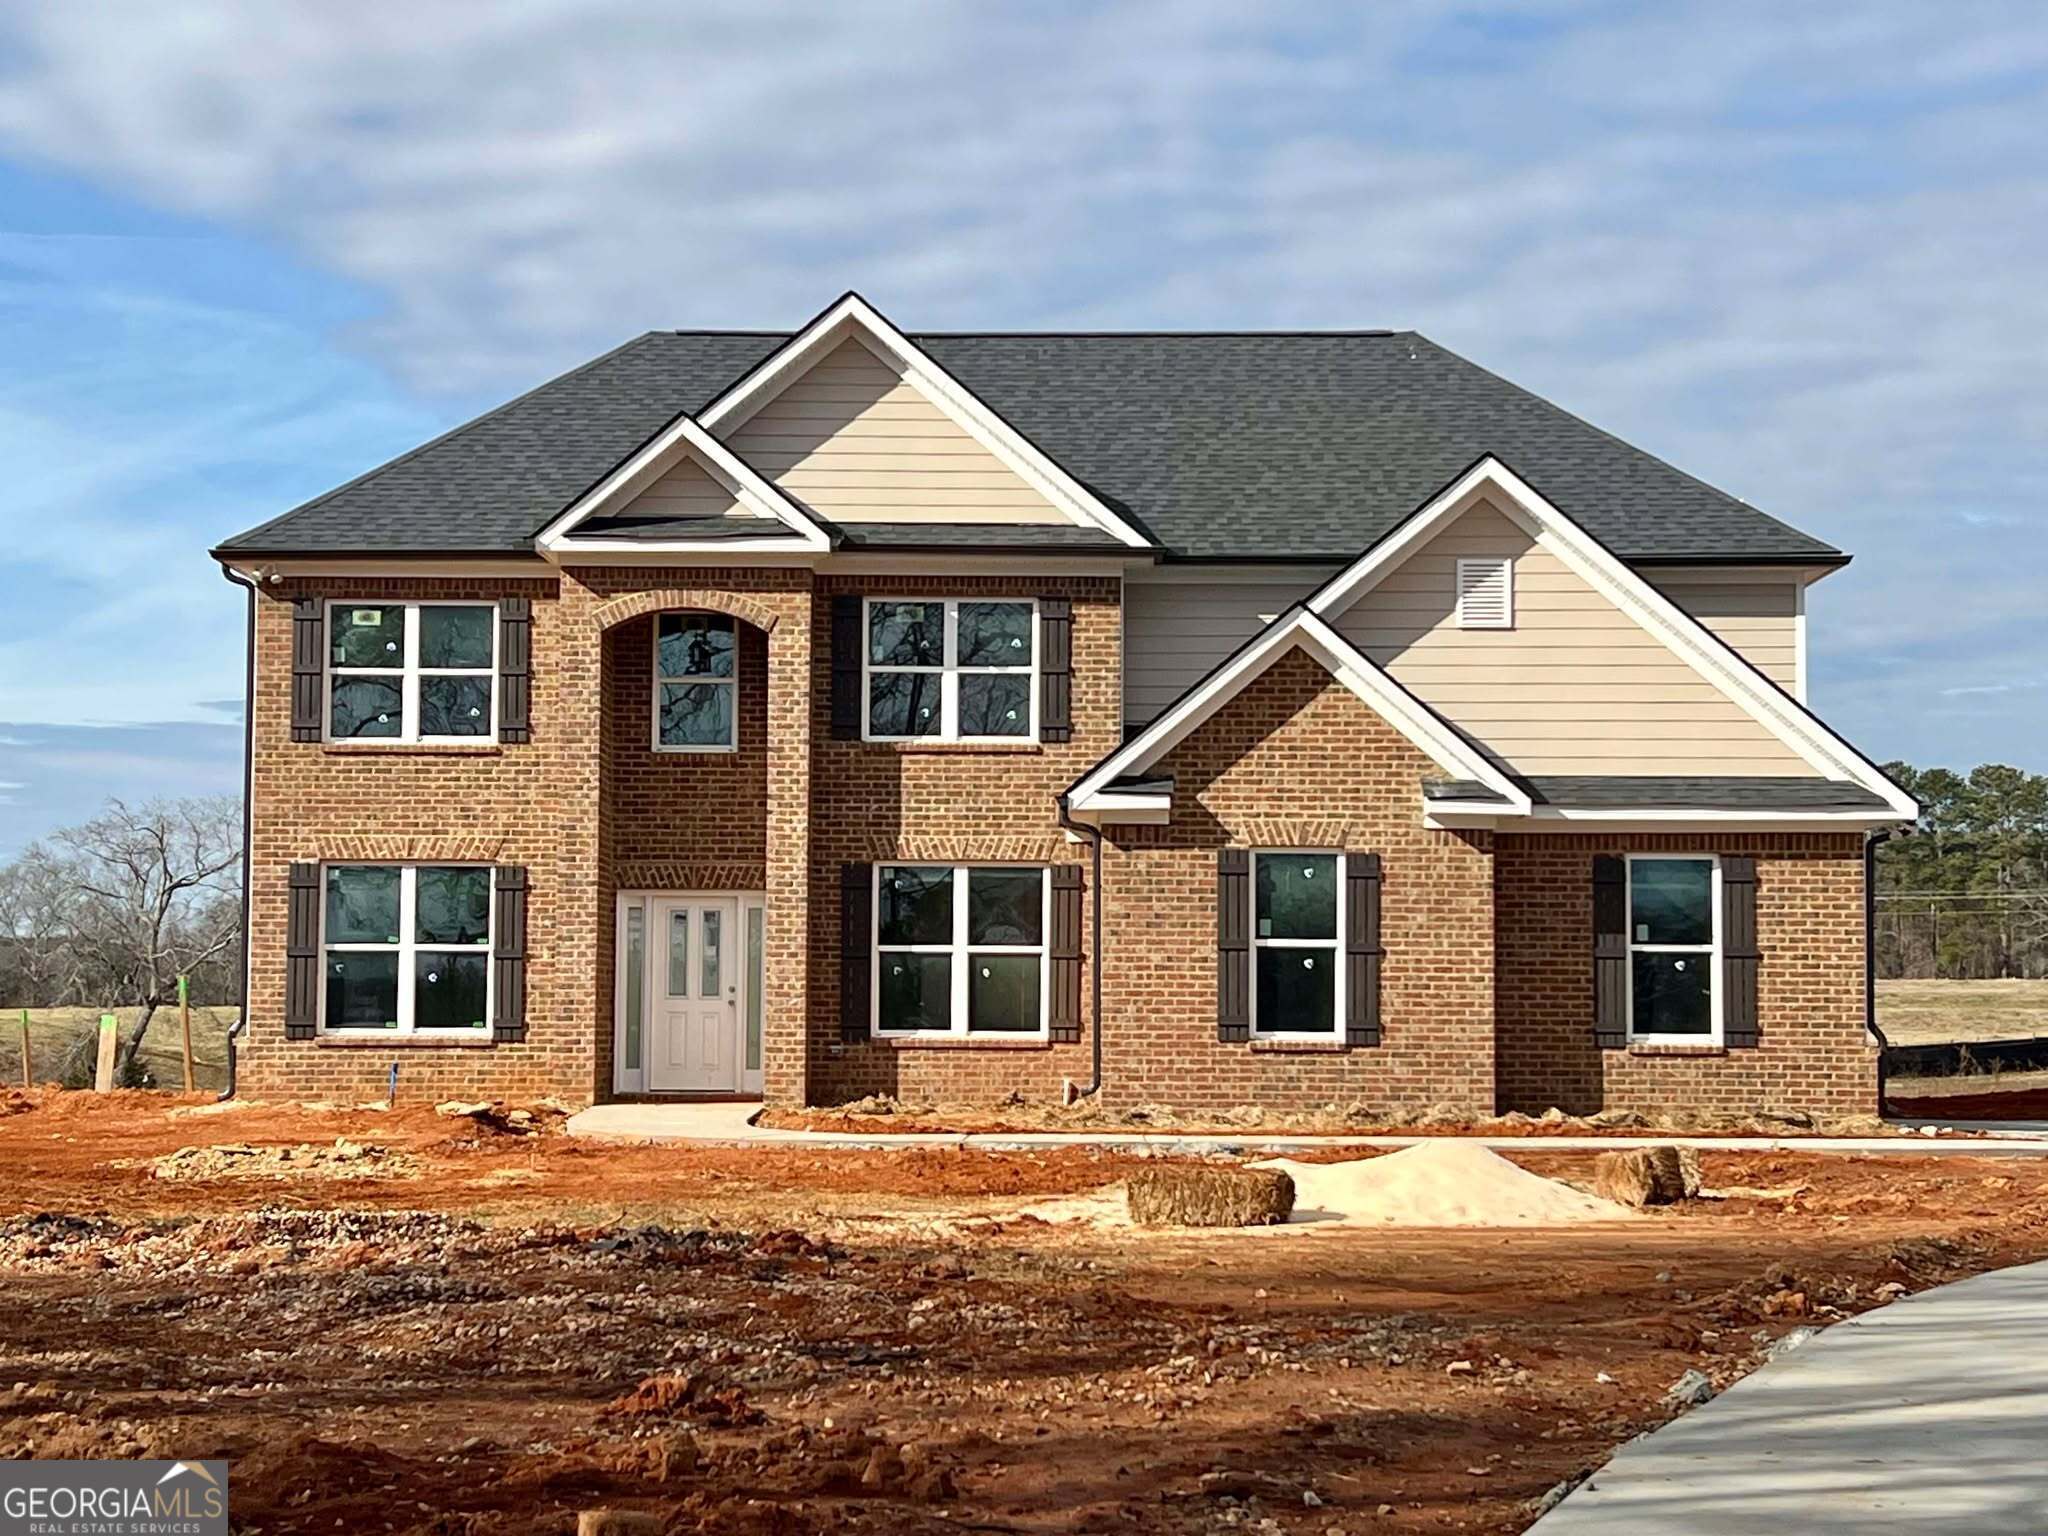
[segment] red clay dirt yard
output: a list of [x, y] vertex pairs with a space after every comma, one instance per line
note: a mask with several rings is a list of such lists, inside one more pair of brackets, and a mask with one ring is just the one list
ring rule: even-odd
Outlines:
[[[1129, 1231], [1029, 1213], [1095, 1209], [1132, 1164], [1112, 1154], [601, 1147], [563, 1137], [552, 1114], [204, 1107], [148, 1095], [45, 1094], [0, 1101], [0, 1456], [228, 1456], [239, 1531], [513, 1536], [573, 1531], [579, 1510], [648, 1510], [670, 1531], [1516, 1532], [1546, 1495], [1680, 1409], [1664, 1393], [1689, 1369], [1722, 1386], [1754, 1367], [1777, 1337], [1964, 1274], [2048, 1255], [2048, 1164], [2036, 1159], [1705, 1153], [1706, 1184], [1747, 1193], [1571, 1229]], [[1586, 1180], [1591, 1156], [1530, 1147], [1514, 1160], [1541, 1174]]]

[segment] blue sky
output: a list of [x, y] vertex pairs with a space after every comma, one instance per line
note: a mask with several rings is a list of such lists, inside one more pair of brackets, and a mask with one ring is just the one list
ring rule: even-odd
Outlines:
[[0, 13], [0, 841], [0, 854], [120, 796], [236, 786], [243, 608], [205, 548], [644, 328], [794, 324], [852, 285], [907, 327], [1411, 326], [1859, 557], [1812, 594], [1813, 701], [1878, 758], [2048, 767], [2048, 633], [2041, 575], [2048, 474], [2048, 22], [2032, 4], [1424, 4], [656, 5], [517, 0], [489, 7], [120, 1]]

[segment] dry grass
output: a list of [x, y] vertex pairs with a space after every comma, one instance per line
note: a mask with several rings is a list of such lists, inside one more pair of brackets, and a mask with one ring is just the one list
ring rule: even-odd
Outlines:
[[[32, 1067], [37, 1081], [57, 1081], [79, 1040], [94, 1033], [102, 1010], [115, 1012], [124, 1034], [138, 1016], [136, 1008], [101, 1010], [82, 1008], [29, 1009]], [[231, 1007], [194, 1007], [192, 1012], [195, 1083], [200, 1090], [221, 1089], [226, 1083], [226, 1033], [239, 1011]], [[182, 1088], [182, 1066], [177, 1009], [158, 1009], [141, 1054], [141, 1064], [159, 1087]], [[20, 1008], [0, 1009], [0, 1087], [20, 1084]]]
[[1896, 980], [1877, 982], [1878, 1022], [1891, 1044], [1918, 1045], [2048, 1037], [2048, 980], [1992, 980], [1984, 981]]
[[1287, 1172], [1225, 1166], [1165, 1165], [1133, 1171], [1126, 1184], [1131, 1219], [1140, 1226], [1241, 1227], [1285, 1223], [1294, 1206], [1295, 1186]]

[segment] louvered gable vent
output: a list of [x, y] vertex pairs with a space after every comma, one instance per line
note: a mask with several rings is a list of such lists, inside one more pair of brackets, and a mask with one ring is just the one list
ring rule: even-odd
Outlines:
[[1484, 557], [1457, 560], [1458, 621], [1461, 628], [1507, 628], [1512, 626], [1512, 560], [1505, 557]]

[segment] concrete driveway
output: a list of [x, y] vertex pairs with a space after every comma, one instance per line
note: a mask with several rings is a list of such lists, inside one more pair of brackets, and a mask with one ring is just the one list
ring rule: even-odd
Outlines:
[[1639, 1440], [1529, 1529], [1539, 1536], [1870, 1536], [1943, 1530], [1959, 1536], [2037, 1536], [2048, 1531], [2048, 1395], [2042, 1388], [2042, 1342], [2048, 1339], [2048, 1264], [2036, 1262], [1930, 1290], [1830, 1328], [1793, 1353], [1760, 1369], [1718, 1398]]

